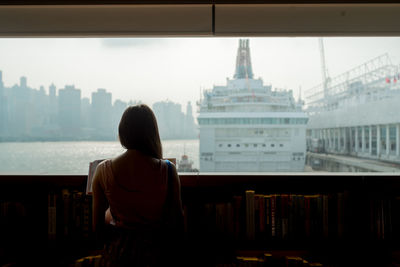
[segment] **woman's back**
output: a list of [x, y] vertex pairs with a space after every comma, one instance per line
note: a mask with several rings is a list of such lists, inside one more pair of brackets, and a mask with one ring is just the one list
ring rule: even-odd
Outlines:
[[104, 191], [110, 206], [111, 213], [116, 222], [127, 225], [135, 223], [150, 224], [157, 223], [161, 218], [167, 192], [167, 184], [168, 166], [164, 161], [145, 156], [137, 151], [130, 150], [115, 159], [103, 162], [104, 166], [101, 166], [103, 173], [102, 177], [104, 184]]
[[173, 259], [173, 255], [178, 251], [173, 244], [179, 243], [183, 236], [183, 214], [180, 189], [180, 181], [174, 165], [162, 160], [162, 148], [155, 116], [149, 107], [145, 105], [129, 106], [122, 116], [118, 129], [121, 145], [128, 150], [114, 159], [102, 162], [96, 169], [93, 181], [93, 229], [100, 239], [105, 241], [103, 257], [103, 265], [110, 266], [158, 266], [168, 258]]

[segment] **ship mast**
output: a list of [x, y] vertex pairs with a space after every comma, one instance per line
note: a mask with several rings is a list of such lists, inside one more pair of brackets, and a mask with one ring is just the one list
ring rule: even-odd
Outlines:
[[245, 79], [246, 81], [247, 88], [250, 93], [251, 90], [253, 99], [253, 101], [255, 97], [254, 92], [250, 87], [249, 79], [253, 79], [253, 74], [251, 61], [249, 44], [249, 40], [247, 39], [245, 40], [239, 39], [239, 45], [237, 53], [236, 64], [235, 72], [234, 77], [236, 79]]
[[244, 40], [240, 39], [239, 41], [239, 45], [237, 53], [236, 63], [236, 67], [234, 77], [236, 79], [253, 79], [253, 74], [251, 61], [250, 54], [249, 44], [249, 40]]
[[319, 42], [320, 56], [321, 62], [322, 80], [324, 96], [324, 101], [326, 105], [327, 103], [328, 92], [328, 88], [329, 76], [328, 71], [326, 67], [325, 54], [324, 49], [323, 38], [319, 38]]

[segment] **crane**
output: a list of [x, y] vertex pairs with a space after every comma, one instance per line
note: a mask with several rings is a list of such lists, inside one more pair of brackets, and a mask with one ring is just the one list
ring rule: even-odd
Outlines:
[[328, 92], [328, 85], [330, 81], [330, 79], [327, 68], [326, 67], [325, 54], [324, 49], [323, 38], [321, 37], [320, 36], [319, 41], [320, 56], [321, 62], [322, 80], [324, 94], [324, 99], [325, 103], [327, 102]]

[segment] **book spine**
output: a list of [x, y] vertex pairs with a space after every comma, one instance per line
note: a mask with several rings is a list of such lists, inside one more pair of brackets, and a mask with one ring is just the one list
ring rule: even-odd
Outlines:
[[343, 221], [343, 232], [342, 237], [350, 237], [350, 233], [351, 235], [352, 233], [349, 228], [351, 223], [350, 217], [351, 213], [351, 206], [352, 202], [349, 200], [351, 200], [350, 196], [351, 197], [350, 193], [347, 189], [343, 194]]
[[266, 230], [265, 228], [266, 235], [266, 239], [270, 239], [271, 237], [271, 221], [272, 223], [271, 216], [271, 195], [266, 195], [265, 197], [264, 195], [265, 203], [265, 218]]
[[64, 189], [62, 190], [63, 204], [63, 234], [64, 238], [68, 238], [70, 233], [70, 197], [71, 199], [70, 193], [68, 189]]
[[92, 217], [91, 214], [91, 199], [92, 199], [91, 195], [82, 196], [84, 197], [83, 220], [83, 234], [84, 238], [88, 240], [91, 236], [91, 224], [92, 226], [91, 217]]
[[381, 199], [378, 199], [378, 214], [377, 218], [378, 232], [378, 239], [383, 239], [383, 230], [384, 232], [383, 225], [383, 208], [383, 204]]
[[83, 193], [78, 191], [74, 191], [72, 195], [73, 199], [72, 210], [72, 219], [73, 219], [72, 223], [72, 227], [73, 231], [72, 236], [74, 239], [78, 239], [82, 236], [83, 224], [83, 216], [82, 199]]
[[215, 203], [206, 203], [204, 209], [205, 207], [205, 225], [208, 233], [214, 233], [215, 231], [216, 223], [215, 225], [216, 219], [216, 207]]
[[234, 201], [233, 205], [234, 221], [234, 234], [235, 240], [239, 241], [241, 238], [241, 226], [242, 204], [242, 196], [235, 196], [233, 197]]
[[276, 235], [277, 240], [281, 240], [282, 238], [282, 207], [281, 196], [280, 194], [276, 194], [276, 198], [275, 217]]
[[388, 235], [391, 239], [393, 236], [393, 232], [392, 215], [392, 200], [387, 200], [387, 223]]
[[383, 222], [384, 228], [384, 239], [390, 239], [391, 237], [391, 219], [390, 202], [391, 202], [390, 199], [386, 198], [383, 201], [383, 214], [384, 218]]
[[225, 224], [224, 222], [226, 217], [225, 214], [225, 207], [224, 203], [217, 203], [215, 206], [215, 221], [216, 229], [219, 234], [224, 234], [226, 230]]
[[48, 193], [48, 239], [51, 240], [55, 240], [56, 238], [56, 228], [57, 222], [56, 217], [57, 219], [56, 206], [56, 193], [51, 191], [51, 192]]
[[335, 193], [331, 193], [329, 194], [328, 195], [328, 205], [329, 215], [328, 219], [329, 229], [329, 235], [330, 239], [334, 239], [337, 238], [338, 227], [337, 222], [337, 205], [338, 203], [337, 198], [337, 194]]
[[254, 193], [256, 193], [252, 190], [247, 190], [246, 193], [246, 233], [247, 240], [252, 241], [255, 239], [255, 234], [254, 207]]
[[400, 238], [400, 197], [396, 196], [393, 200], [392, 211], [393, 233], [393, 237], [395, 240], [399, 240]]
[[289, 229], [288, 222], [288, 209], [289, 195], [285, 194], [281, 195], [281, 208], [282, 234], [282, 239], [284, 239], [284, 240], [288, 238], [288, 233]]
[[299, 204], [300, 199], [300, 195], [294, 194], [296, 195], [292, 195], [293, 209], [293, 224], [292, 222], [293, 233], [292, 235], [294, 239], [299, 239], [301, 238], [300, 231], [302, 231], [301, 225], [300, 210], [300, 202]]
[[298, 231], [298, 237], [301, 239], [305, 238], [305, 223], [306, 219], [305, 214], [305, 199], [304, 195], [299, 195], [297, 196], [298, 208], [298, 224], [299, 222]]
[[322, 238], [323, 236], [324, 230], [323, 232], [324, 227], [323, 220], [324, 222], [323, 211], [323, 196], [319, 194], [318, 194], [316, 198], [316, 207], [317, 211], [316, 215], [317, 215], [316, 221], [317, 227], [317, 238]]
[[369, 199], [369, 231], [370, 237], [371, 239], [375, 239], [375, 204], [373, 199]]
[[265, 218], [266, 212], [265, 203], [265, 199], [264, 195], [261, 195], [259, 199], [259, 216], [260, 234], [260, 238], [261, 240], [265, 240], [266, 221]]
[[255, 239], [257, 239], [257, 241], [260, 237], [260, 228], [261, 230], [260, 221], [260, 199], [262, 196], [258, 194], [254, 195], [254, 221], [255, 235]]
[[382, 204], [381, 199], [377, 199], [376, 202], [377, 202], [376, 206], [377, 205], [376, 213], [377, 213], [376, 217], [377, 231], [377, 239], [379, 239], [379, 241], [382, 237], [382, 215], [381, 217], [382, 211]]
[[323, 235], [324, 239], [327, 239], [329, 236], [329, 199], [327, 194], [323, 195], [322, 200], [323, 212], [322, 210], [323, 216]]
[[271, 236], [272, 238], [276, 238], [277, 234], [276, 233], [276, 195], [272, 195], [271, 198]]
[[343, 238], [344, 228], [344, 193], [339, 192], [337, 196], [338, 207], [337, 208], [337, 222], [338, 228], [337, 235], [339, 239]]
[[295, 208], [294, 204], [295, 200], [295, 195], [290, 194], [289, 196], [288, 209], [288, 238], [291, 239], [294, 237], [295, 218]]
[[188, 230], [188, 210], [189, 210], [187, 205], [183, 205], [184, 217], [184, 231], [186, 238], [188, 234], [189, 233]]
[[311, 236], [311, 224], [310, 207], [310, 196], [304, 196], [304, 203], [305, 225], [305, 234], [306, 238], [310, 238]]
[[233, 206], [231, 202], [229, 202], [225, 204], [226, 216], [224, 224], [225, 224], [227, 233], [227, 235], [232, 241], [234, 238], [234, 231], [233, 212]]

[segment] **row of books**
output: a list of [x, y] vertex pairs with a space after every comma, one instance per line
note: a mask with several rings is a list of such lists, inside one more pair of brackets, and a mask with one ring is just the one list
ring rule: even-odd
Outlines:
[[[23, 236], [29, 228], [28, 221], [28, 216], [29, 216], [27, 207], [25, 202], [15, 200], [11, 201], [0, 201], [0, 242], [1, 246], [6, 243], [9, 247], [10, 242], [15, 242], [15, 239]], [[2, 253], [0, 249], [0, 259]]]
[[[323, 264], [316, 262], [310, 262], [306, 260], [301, 257], [295, 256], [281, 256], [277, 257], [271, 253], [265, 253], [260, 257], [237, 256], [234, 262], [230, 263], [216, 264], [215, 267], [323, 267]], [[99, 267], [101, 263], [101, 255], [97, 255], [95, 256], [88, 256], [77, 260], [69, 267]]]
[[29, 220], [28, 208], [25, 202], [20, 200], [0, 200], [0, 267], [9, 262], [14, 260], [20, 256], [18, 251], [21, 251], [27, 247], [26, 243], [22, 243], [20, 242], [25, 236], [29, 234], [30, 226], [28, 222]]
[[318, 239], [325, 238], [342, 238], [345, 230], [345, 213], [346, 197], [345, 193], [329, 194], [302, 195], [296, 194], [275, 194], [267, 195], [257, 194], [252, 190], [245, 191], [246, 229], [246, 240], [267, 239], [271, 238], [281, 240], [304, 238]]
[[97, 255], [93, 256], [88, 256], [81, 258], [77, 260], [72, 264], [68, 267], [100, 267], [101, 260], [102, 256], [100, 255]]
[[[348, 196], [344, 193], [307, 195], [293, 194], [257, 194], [252, 190], [247, 190], [243, 196], [233, 196], [233, 200], [226, 202], [206, 203], [203, 208], [203, 219], [206, 230], [219, 233], [236, 240], [268, 240], [273, 239], [280, 240], [310, 238], [338, 238], [343, 237], [345, 231], [346, 205]], [[87, 239], [91, 238], [92, 212], [92, 196], [76, 190], [70, 190], [65, 188], [60, 191], [49, 191], [48, 196], [48, 240], [54, 240], [58, 238], [69, 239]], [[385, 239], [392, 238], [395, 233], [400, 237], [400, 229], [393, 229], [396, 224], [400, 222], [400, 197], [392, 199], [370, 199], [369, 214], [370, 224], [370, 234], [373, 239]], [[3, 201], [0, 205], [0, 222], [3, 226], [9, 221], [27, 214], [24, 206], [21, 202]], [[191, 226], [191, 220], [185, 219], [185, 227], [187, 231]], [[202, 211], [196, 209], [197, 213]]]
[[388, 199], [370, 199], [370, 235], [372, 239], [376, 239], [381, 240], [387, 239], [391, 236], [392, 232], [392, 221], [391, 214], [392, 216], [391, 208], [392, 202]]
[[92, 236], [92, 195], [87, 195], [83, 192], [76, 190], [72, 190], [65, 188], [60, 191], [50, 191], [48, 194], [48, 240], [56, 240], [60, 239], [65, 240], [89, 240]]
[[324, 265], [319, 262], [310, 262], [303, 258], [298, 256], [278, 256], [271, 253], [263, 253], [263, 256], [237, 256], [234, 263], [225, 264], [217, 264], [216, 267], [321, 267]]
[[197, 207], [185, 208], [188, 212], [187, 227], [189, 234], [198, 231], [213, 233], [212, 236], [223, 236], [232, 240], [243, 241], [288, 240], [319, 239], [342, 238], [346, 232], [347, 193], [323, 194], [310, 195], [290, 194], [257, 194], [252, 190], [247, 190], [244, 194], [235, 196], [230, 201], [206, 203], [201, 207]]
[[393, 197], [373, 197], [369, 198], [369, 223], [370, 235], [371, 239], [376, 240], [389, 240], [391, 239], [400, 240], [400, 196], [395, 196]]
[[1, 223], [5, 223], [8, 221], [10, 221], [15, 219], [19, 219], [25, 217], [27, 214], [26, 208], [24, 204], [20, 201], [0, 201], [0, 221]]

